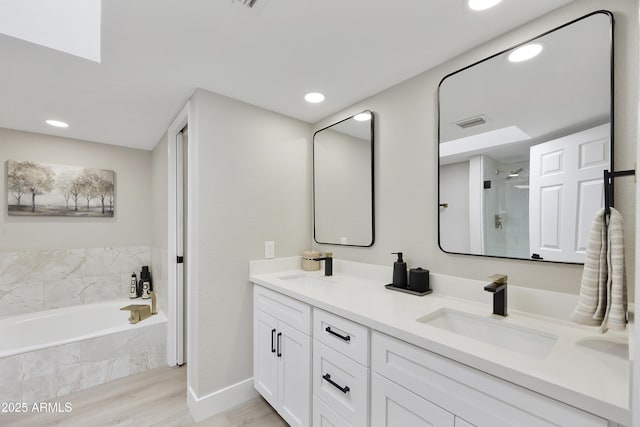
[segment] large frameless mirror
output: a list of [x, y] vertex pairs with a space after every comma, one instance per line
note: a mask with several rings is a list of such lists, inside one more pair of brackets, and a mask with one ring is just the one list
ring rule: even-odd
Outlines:
[[460, 70], [444, 78], [439, 87], [439, 243], [443, 252], [573, 263], [583, 263], [591, 223], [598, 209], [603, 206], [603, 169], [612, 169], [612, 87], [613, 18], [609, 12], [598, 11], [564, 25], [527, 42]]
[[314, 201], [314, 238], [317, 243], [355, 246], [371, 246], [374, 242], [373, 175], [374, 114], [370, 111], [364, 111], [316, 132], [313, 138], [313, 179]]

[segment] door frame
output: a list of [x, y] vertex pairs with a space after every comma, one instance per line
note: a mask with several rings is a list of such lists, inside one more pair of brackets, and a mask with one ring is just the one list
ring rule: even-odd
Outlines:
[[[178, 309], [178, 303], [182, 300], [178, 299], [177, 275], [177, 239], [176, 212], [177, 206], [176, 199], [177, 195], [176, 180], [177, 169], [176, 164], [177, 155], [176, 150], [176, 137], [187, 126], [187, 140], [192, 141], [191, 118], [191, 103], [189, 100], [169, 127], [167, 133], [167, 235], [167, 256], [166, 263], [167, 267], [168, 315], [167, 344], [167, 362], [169, 366], [177, 366], [178, 360], [178, 347], [177, 343], [178, 331], [177, 313], [183, 311]], [[188, 173], [187, 210], [187, 235], [191, 235], [192, 223], [192, 183], [191, 178], [192, 172], [189, 167]], [[187, 306], [187, 314], [184, 320], [186, 329], [191, 329], [188, 319], [191, 308], [190, 300], [188, 296], [189, 286], [187, 286], [187, 293], [182, 297]], [[193, 265], [190, 259], [185, 263], [187, 278], [192, 277]], [[187, 332], [187, 359], [191, 353], [191, 334]], [[187, 238], [187, 247], [185, 252], [190, 255], [194, 253], [191, 240]], [[191, 163], [192, 156], [189, 144], [187, 150], [187, 165]]]

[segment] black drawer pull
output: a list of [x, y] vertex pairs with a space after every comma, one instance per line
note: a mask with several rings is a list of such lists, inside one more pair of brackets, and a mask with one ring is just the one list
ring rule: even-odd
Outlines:
[[336, 383], [332, 380], [330, 374], [324, 374], [322, 378], [338, 389], [345, 394], [349, 392], [350, 390], [350, 388], [348, 386], [342, 387]]
[[350, 341], [351, 337], [349, 335], [345, 336], [344, 336], [333, 331], [332, 331], [330, 327], [326, 327], [325, 330], [327, 332], [345, 341]]
[[277, 352], [276, 351], [274, 344], [275, 336], [276, 329], [272, 329], [271, 334], [271, 352], [273, 353]]
[[281, 347], [281, 339], [282, 333], [278, 333], [277, 336], [277, 357], [281, 357], [282, 355], [280, 347]]

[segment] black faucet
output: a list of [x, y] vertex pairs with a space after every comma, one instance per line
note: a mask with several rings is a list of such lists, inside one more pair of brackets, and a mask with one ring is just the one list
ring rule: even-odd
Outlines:
[[333, 270], [333, 262], [332, 254], [331, 252], [327, 252], [321, 257], [313, 258], [314, 261], [324, 261], [325, 263], [325, 276], [332, 276]]
[[489, 277], [493, 280], [493, 282], [485, 286], [483, 290], [493, 293], [493, 314], [507, 317], [507, 275], [496, 274]]

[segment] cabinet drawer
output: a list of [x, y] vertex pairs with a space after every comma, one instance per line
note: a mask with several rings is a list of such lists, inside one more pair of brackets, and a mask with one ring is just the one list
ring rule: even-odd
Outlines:
[[254, 285], [254, 307], [259, 309], [307, 335], [311, 335], [311, 309], [309, 305], [258, 285]]
[[351, 359], [326, 346], [315, 339], [313, 345], [313, 394], [320, 399], [330, 408], [352, 425], [356, 427], [368, 425], [369, 377], [369, 369], [357, 363]]
[[331, 348], [351, 358], [364, 366], [369, 366], [369, 330], [367, 327], [319, 309], [314, 308], [313, 313], [313, 334], [314, 338]]
[[595, 416], [539, 394], [438, 355], [374, 331], [372, 335], [371, 356], [372, 370], [402, 386], [478, 427], [505, 427], [509, 426], [528, 427], [573, 426], [590, 427], [607, 427], [607, 421]]
[[348, 423], [325, 404], [321, 400], [314, 396], [313, 401], [313, 427], [353, 427]]

